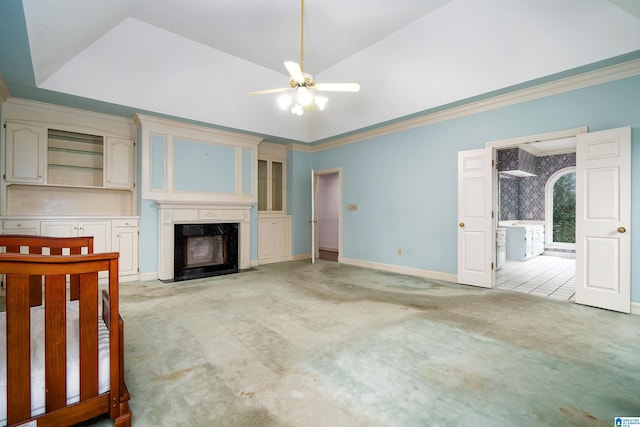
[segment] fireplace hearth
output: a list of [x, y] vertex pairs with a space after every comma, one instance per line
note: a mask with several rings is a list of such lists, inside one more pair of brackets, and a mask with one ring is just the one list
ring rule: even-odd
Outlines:
[[174, 281], [179, 281], [234, 273], [238, 273], [238, 223], [198, 224], [174, 224]]

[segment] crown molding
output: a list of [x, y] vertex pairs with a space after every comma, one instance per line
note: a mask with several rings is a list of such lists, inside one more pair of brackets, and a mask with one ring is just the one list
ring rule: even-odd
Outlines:
[[287, 151], [311, 152], [317, 151], [319, 151], [313, 147], [313, 146], [301, 144], [299, 143], [290, 143], [286, 145]]
[[1, 73], [0, 76], [0, 104], [4, 103], [7, 100], [11, 97], [11, 95], [8, 87]]
[[306, 146], [294, 143], [288, 146], [288, 150], [315, 152], [392, 134], [495, 109], [537, 99], [635, 76], [640, 75], [640, 59], [626, 62], [545, 83], [462, 105], [404, 120], [346, 136], [337, 138], [311, 146]]
[[139, 127], [153, 129], [154, 132], [166, 132], [164, 133], [187, 135], [208, 141], [231, 145], [243, 144], [251, 146], [256, 146], [263, 141], [263, 137], [248, 135], [243, 133], [219, 129], [211, 127], [148, 115], [135, 113], [132, 117], [132, 121]]
[[125, 117], [117, 116], [53, 104], [19, 98], [11, 97], [3, 105], [3, 121], [10, 121], [45, 125], [50, 127], [64, 125], [64, 130], [86, 132], [92, 130], [97, 131], [102, 134], [130, 138], [136, 138], [136, 129], [132, 120]]

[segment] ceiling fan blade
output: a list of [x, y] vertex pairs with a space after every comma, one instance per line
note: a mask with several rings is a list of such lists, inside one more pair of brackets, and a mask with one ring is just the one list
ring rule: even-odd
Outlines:
[[316, 90], [321, 91], [347, 92], [358, 92], [360, 89], [360, 85], [357, 83], [316, 83], [314, 87]]
[[285, 61], [284, 64], [289, 73], [291, 77], [295, 82], [300, 84], [304, 84], [305, 80], [304, 75], [300, 66], [298, 63], [291, 61]]
[[253, 91], [247, 93], [250, 95], [259, 95], [276, 93], [283, 92], [293, 89], [290, 87], [286, 88], [278, 88], [265, 90]]

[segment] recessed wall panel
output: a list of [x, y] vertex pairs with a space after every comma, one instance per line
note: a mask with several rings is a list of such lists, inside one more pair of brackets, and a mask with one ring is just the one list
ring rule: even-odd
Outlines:
[[175, 189], [179, 191], [198, 192], [235, 193], [235, 148], [231, 147], [183, 140], [176, 140], [174, 157], [175, 165]]
[[151, 189], [163, 190], [165, 187], [164, 175], [165, 165], [165, 149], [166, 137], [162, 135], [152, 135], [151, 142], [152, 142], [151, 153], [152, 158], [151, 167]]

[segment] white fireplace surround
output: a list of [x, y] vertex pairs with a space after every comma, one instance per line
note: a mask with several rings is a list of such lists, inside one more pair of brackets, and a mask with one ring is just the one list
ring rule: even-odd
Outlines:
[[159, 280], [174, 280], [174, 229], [176, 224], [210, 223], [239, 223], [238, 238], [238, 269], [250, 269], [250, 249], [251, 245], [250, 238], [251, 234], [250, 225], [250, 212], [252, 205], [236, 204], [220, 204], [208, 202], [177, 202], [155, 201], [159, 207], [159, 248], [158, 252]]

